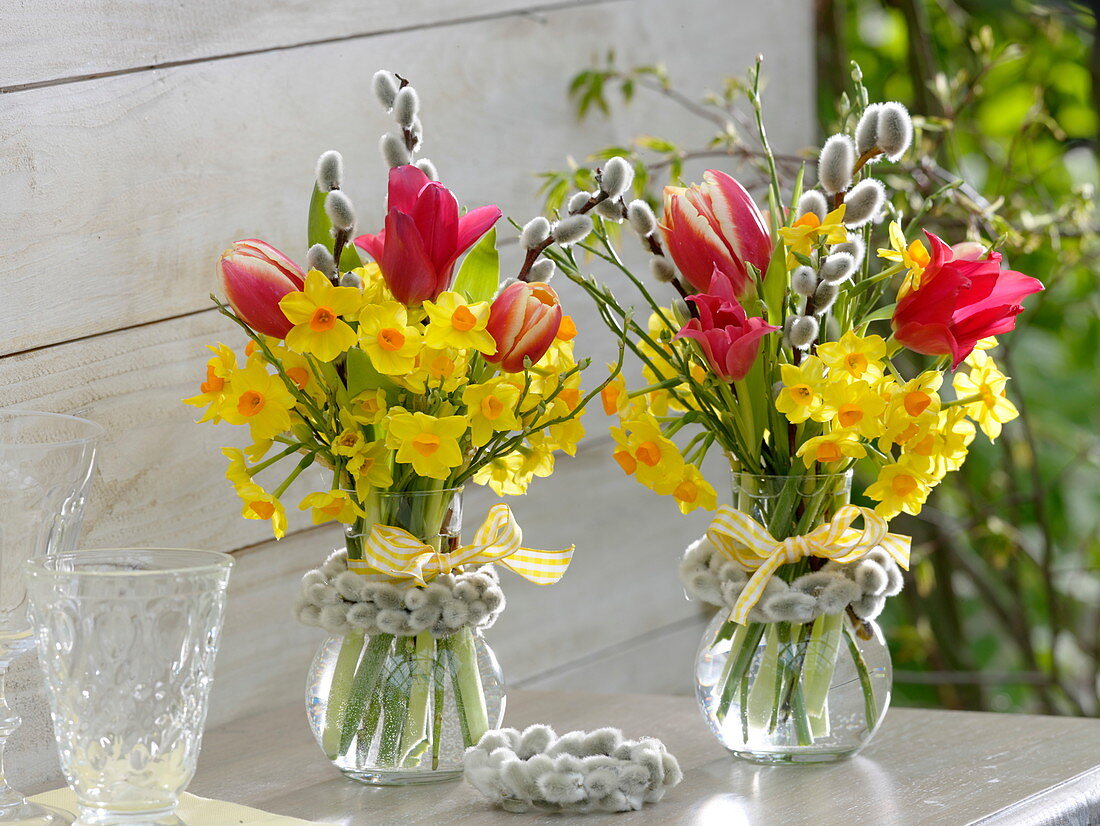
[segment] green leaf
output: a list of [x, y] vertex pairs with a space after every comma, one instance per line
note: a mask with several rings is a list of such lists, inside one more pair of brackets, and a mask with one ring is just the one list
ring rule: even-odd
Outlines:
[[357, 348], [352, 348], [347, 353], [346, 365], [347, 387], [348, 396], [353, 399], [360, 393], [366, 390], [380, 388], [391, 390], [394, 386], [390, 379], [376, 370], [365, 352]]
[[[332, 253], [334, 240], [332, 233], [332, 225], [324, 209], [324, 203], [328, 193], [319, 189], [315, 183], [309, 207], [307, 232], [309, 248], [318, 243], [323, 245]], [[341, 255], [340, 268], [342, 272], [361, 267], [363, 263], [354, 244], [349, 241], [345, 246]]]
[[666, 139], [650, 135], [642, 135], [634, 139], [638, 145], [656, 152], [663, 153], [670, 153], [678, 151], [676, 145]]
[[499, 257], [496, 247], [496, 229], [492, 228], [467, 254], [456, 277], [453, 289], [461, 293], [471, 302], [486, 301], [491, 300], [499, 283]]

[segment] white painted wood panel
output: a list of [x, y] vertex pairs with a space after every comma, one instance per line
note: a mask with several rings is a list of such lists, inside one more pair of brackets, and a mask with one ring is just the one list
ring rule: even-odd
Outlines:
[[743, 4], [712, 0], [670, 5], [662, 0], [630, 0], [425, 29], [90, 80], [4, 95], [0, 137], [0, 236], [7, 242], [0, 263], [0, 353], [15, 352], [203, 309], [213, 285], [213, 260], [234, 238], [260, 235], [295, 257], [302, 257], [305, 202], [317, 153], [338, 146], [346, 155], [350, 193], [361, 206], [361, 229], [380, 226], [384, 172], [375, 149], [388, 120], [369, 97], [369, 77], [377, 66], [391, 66], [412, 78], [423, 95], [427, 153], [438, 163], [444, 180], [470, 205], [494, 202], [523, 220], [537, 207], [535, 172], [643, 130], [691, 141], [706, 131], [663, 101], [644, 100], [620, 113], [615, 122], [576, 126], [563, 90], [568, 75], [614, 45], [624, 65], [663, 59], [686, 88], [703, 88], [725, 74], [742, 72], [759, 50], [768, 51], [769, 83], [784, 93], [773, 97], [771, 127], [778, 145], [800, 147], [811, 130], [809, 15], [807, 0], [783, 0], [747, 11]]

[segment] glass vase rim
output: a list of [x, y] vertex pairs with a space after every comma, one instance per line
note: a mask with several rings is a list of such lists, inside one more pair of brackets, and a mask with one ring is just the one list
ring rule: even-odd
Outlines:
[[86, 435], [65, 439], [51, 441], [47, 440], [22, 443], [5, 442], [0, 435], [0, 449], [7, 451], [27, 449], [58, 448], [96, 443], [106, 435], [106, 428], [101, 424], [79, 416], [20, 408], [8, 408], [0, 410], [0, 420], [7, 418], [18, 420], [30, 420], [37, 418], [56, 421], [61, 420], [77, 424], [90, 430]]
[[[149, 578], [153, 577], [218, 573], [231, 570], [236, 560], [228, 553], [203, 549], [130, 547], [126, 548], [107, 548], [81, 549], [47, 554], [24, 561], [24, 570], [30, 577], [67, 578]], [[62, 560], [69, 561], [96, 556], [103, 561], [126, 561], [126, 555], [137, 552], [163, 553], [184, 560], [191, 559], [195, 564], [187, 564], [183, 560], [171, 566], [149, 570], [133, 569], [107, 570], [63, 569], [54, 566]]]
[[461, 485], [454, 487], [447, 487], [435, 490], [394, 491], [396, 490], [373, 488], [369, 497], [394, 498], [415, 498], [431, 496], [437, 496], [445, 494], [457, 494], [464, 491], [466, 485]]
[[787, 480], [791, 479], [812, 480], [818, 480], [850, 478], [854, 475], [854, 469], [850, 468], [846, 470], [829, 473], [805, 474], [759, 474], [746, 471], [730, 471], [735, 483], [738, 478], [746, 478], [768, 480]]

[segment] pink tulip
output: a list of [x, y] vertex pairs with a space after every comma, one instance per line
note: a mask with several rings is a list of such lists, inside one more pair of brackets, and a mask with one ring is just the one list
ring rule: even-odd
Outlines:
[[492, 303], [487, 329], [497, 344], [497, 351], [485, 359], [491, 363], [499, 363], [502, 370], [514, 373], [524, 370], [524, 358], [529, 357], [532, 363], [538, 363], [553, 342], [562, 323], [562, 309], [556, 292], [547, 284], [540, 282], [526, 282], [518, 281], [503, 290]]
[[499, 208], [492, 206], [480, 207], [460, 216], [458, 203], [453, 194], [440, 183], [432, 181], [416, 166], [405, 165], [390, 169], [388, 189], [388, 210], [383, 231], [375, 235], [368, 234], [357, 237], [354, 242], [365, 250], [379, 265], [386, 283], [396, 299], [406, 305], [414, 305], [426, 300], [432, 300], [450, 287], [455, 261], [492, 227], [502, 214]]
[[717, 375], [728, 381], [741, 380], [749, 373], [757, 357], [762, 337], [781, 328], [768, 324], [760, 317], [749, 317], [716, 267], [711, 283], [714, 294], [701, 294], [689, 296], [697, 311], [697, 317], [690, 320], [674, 338], [690, 338], [698, 342], [708, 363]]
[[303, 289], [305, 276], [300, 267], [277, 249], [258, 239], [244, 239], [237, 242], [219, 258], [217, 266], [225, 295], [238, 317], [259, 333], [282, 339], [294, 327], [279, 308], [279, 301], [289, 293]]
[[766, 271], [773, 249], [773, 242], [760, 212], [750, 195], [733, 177], [716, 170], [708, 170], [704, 175], [704, 183], [685, 188], [667, 186], [664, 191], [664, 213], [661, 227], [670, 255], [687, 281], [702, 293], [712, 292], [712, 277], [720, 277], [729, 284], [734, 295], [742, 297], [752, 288], [753, 280], [746, 265], [751, 264], [762, 273]]

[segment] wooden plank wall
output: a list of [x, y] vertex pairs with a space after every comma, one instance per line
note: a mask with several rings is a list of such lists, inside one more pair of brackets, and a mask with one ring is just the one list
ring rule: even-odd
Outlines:
[[[377, 156], [377, 137], [389, 124], [368, 93], [372, 71], [386, 66], [411, 78], [422, 95], [427, 149], [447, 182], [468, 205], [495, 203], [522, 222], [539, 207], [533, 171], [560, 165], [566, 155], [582, 159], [591, 148], [644, 131], [690, 142], [702, 129], [664, 101], [643, 97], [608, 121], [576, 124], [565, 97], [566, 79], [611, 48], [623, 65], [663, 60], [682, 88], [701, 91], [725, 74], [740, 73], [763, 51], [773, 93], [768, 113], [773, 142], [786, 151], [804, 147], [811, 134], [811, 17], [808, 0], [541, 0], [283, 0], [196, 0], [188, 3], [13, 0], [0, 16], [0, 406], [82, 413], [103, 423], [110, 431], [87, 519], [88, 546], [194, 546], [231, 551], [238, 558], [210, 720], [220, 722], [299, 695], [318, 632], [296, 626], [287, 611], [298, 577], [339, 541], [336, 532], [292, 517], [292, 533], [280, 543], [270, 542], [264, 526], [239, 519], [216, 447], [237, 441], [237, 433], [192, 424], [193, 411], [179, 404], [201, 376], [206, 341], [240, 342], [209, 306], [215, 256], [236, 237], [260, 236], [300, 259], [306, 199], [316, 154], [331, 147], [342, 150], [364, 231], [380, 225], [385, 170]], [[513, 505], [532, 545], [578, 544], [574, 566], [562, 584], [548, 590], [510, 581], [510, 607], [489, 637], [513, 685], [670, 692], [690, 691], [689, 665], [704, 617], [683, 596], [674, 576], [677, 553], [700, 529], [704, 518], [686, 518], [627, 479], [607, 460], [606, 420], [596, 411], [578, 457]], [[25, 657], [8, 681], [13, 703], [27, 721], [11, 746], [10, 775], [26, 783], [57, 777], [36, 667]], [[562, 291], [592, 353], [610, 351], [589, 308], [568, 287]], [[492, 498], [480, 489], [469, 495], [467, 513], [477, 519]]]

